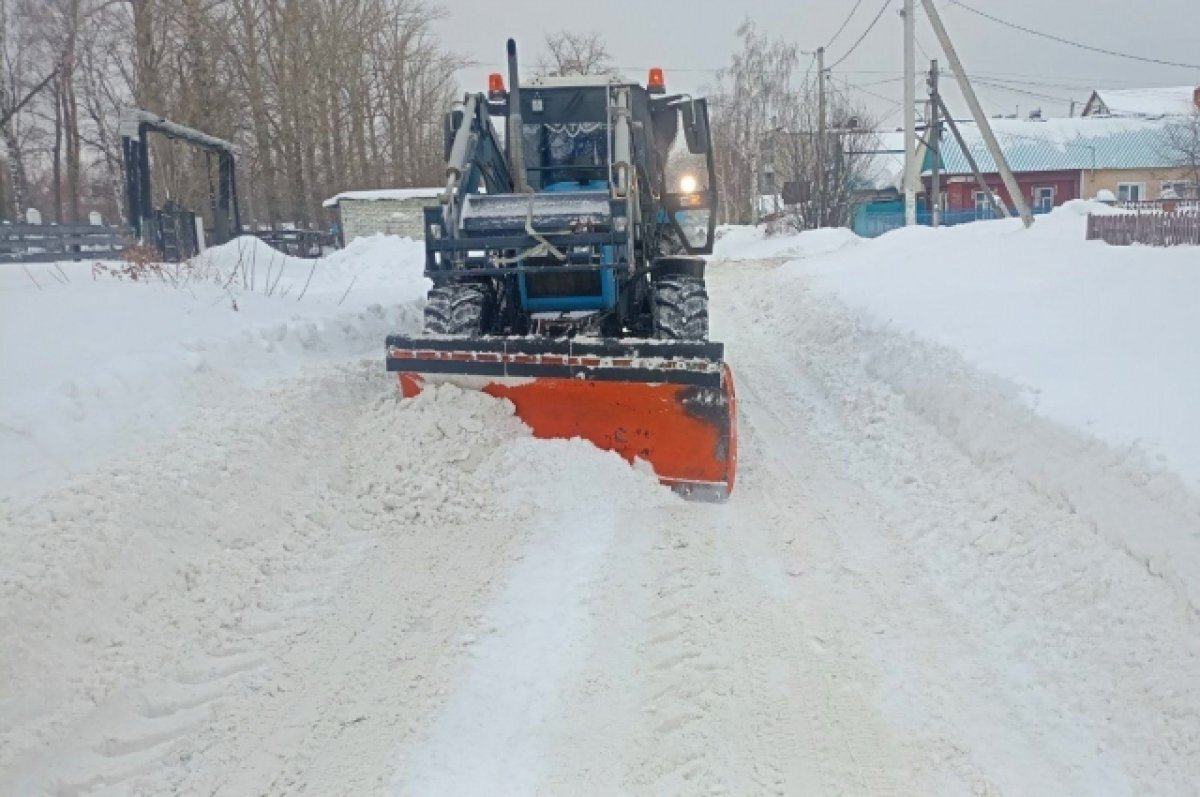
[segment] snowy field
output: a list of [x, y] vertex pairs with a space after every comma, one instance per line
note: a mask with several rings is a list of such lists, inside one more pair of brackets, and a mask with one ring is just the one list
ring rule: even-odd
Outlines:
[[0, 268], [0, 352], [4, 389], [0, 399], [0, 429], [5, 455], [0, 465], [0, 482], [5, 492], [34, 483], [43, 483], [95, 462], [114, 447], [175, 423], [197, 404], [221, 403], [228, 391], [294, 373], [307, 364], [375, 353], [388, 331], [420, 321], [414, 303], [424, 296], [423, 246], [412, 241], [380, 236], [358, 240], [350, 247], [318, 262], [287, 257], [250, 236], [206, 252], [193, 267], [166, 266], [161, 273], [116, 277], [106, 270], [122, 264], [108, 263], [95, 270], [90, 262]]
[[1008, 222], [897, 232], [869, 242], [837, 230], [766, 240], [757, 229], [726, 229], [709, 272], [714, 337], [725, 340], [738, 385], [741, 467], [735, 496], [724, 505], [686, 503], [658, 486], [652, 475], [579, 441], [534, 441], [506, 403], [446, 386], [403, 401], [382, 368], [383, 335], [420, 328], [422, 246], [407, 240], [372, 238], [320, 262], [286, 260], [247, 240], [217, 249], [197, 268], [131, 284], [82, 265], [0, 270], [0, 794], [9, 795], [793, 795], [1193, 795], [1200, 775], [1200, 427], [1195, 297], [1200, 293], [1200, 250], [1117, 249], [1084, 242], [1081, 205], [1044, 217], [1029, 233]]

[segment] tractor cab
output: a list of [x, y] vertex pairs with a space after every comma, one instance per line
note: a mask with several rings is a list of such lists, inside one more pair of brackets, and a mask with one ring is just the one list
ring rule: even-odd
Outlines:
[[[662, 254], [705, 254], [711, 252], [715, 214], [714, 178], [706, 101], [683, 95], [666, 95], [662, 69], [652, 69], [645, 87], [614, 75], [539, 76], [515, 91], [506, 90], [500, 73], [490, 76], [487, 109], [490, 116], [503, 120], [509, 163], [521, 163], [524, 173], [512, 177], [533, 193], [606, 193], [616, 199], [632, 199], [652, 227], [661, 228]], [[514, 129], [521, 131], [517, 152], [513, 152]]]

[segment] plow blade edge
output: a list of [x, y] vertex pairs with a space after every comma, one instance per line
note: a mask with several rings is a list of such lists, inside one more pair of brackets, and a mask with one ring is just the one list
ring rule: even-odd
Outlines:
[[397, 373], [403, 396], [416, 396], [427, 382], [450, 382], [509, 400], [536, 436], [544, 438], [583, 438], [628, 460], [643, 459], [653, 467], [660, 480], [682, 494], [702, 500], [726, 499], [733, 487], [736, 467], [736, 404], [731, 374], [723, 359], [722, 344], [685, 342], [520, 338], [451, 338], [390, 336], [388, 340], [387, 370]]

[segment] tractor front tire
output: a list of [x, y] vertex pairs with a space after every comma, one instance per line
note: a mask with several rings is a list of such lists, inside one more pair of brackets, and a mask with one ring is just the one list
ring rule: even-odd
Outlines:
[[484, 334], [489, 311], [490, 294], [483, 286], [476, 284], [453, 284], [431, 288], [424, 312], [424, 328], [426, 333], [439, 335], [476, 336]]
[[653, 282], [652, 311], [654, 337], [661, 340], [704, 341], [708, 340], [708, 298], [703, 277], [671, 274], [660, 277]]

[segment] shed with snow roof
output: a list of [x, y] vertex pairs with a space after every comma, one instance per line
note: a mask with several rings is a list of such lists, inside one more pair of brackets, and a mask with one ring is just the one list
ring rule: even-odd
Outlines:
[[342, 243], [346, 245], [357, 238], [383, 233], [419, 239], [424, 238], [423, 209], [435, 205], [443, 189], [437, 188], [404, 188], [400, 189], [380, 189], [343, 192], [326, 200], [322, 205], [327, 208], [336, 208], [339, 214]]
[[1084, 106], [1083, 116], [1147, 117], [1184, 116], [1200, 111], [1200, 87], [1192, 86], [1131, 89], [1096, 89]]

